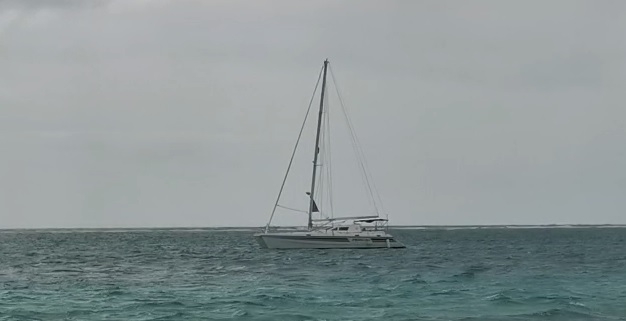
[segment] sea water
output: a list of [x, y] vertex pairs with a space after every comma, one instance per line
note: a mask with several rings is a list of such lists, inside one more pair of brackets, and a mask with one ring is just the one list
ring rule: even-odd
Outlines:
[[626, 320], [626, 228], [462, 229], [439, 228], [420, 230], [398, 229], [389, 230], [397, 239], [407, 245], [406, 249], [329, 250], [261, 250], [252, 237], [254, 230], [46, 230], [34, 231], [24, 230], [0, 231], [0, 320], [388, 320]]

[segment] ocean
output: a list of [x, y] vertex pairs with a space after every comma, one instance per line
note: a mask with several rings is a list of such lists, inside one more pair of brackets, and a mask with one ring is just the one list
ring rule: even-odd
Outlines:
[[0, 230], [0, 320], [359, 320], [626, 320], [626, 228], [443, 228], [391, 229], [390, 233], [407, 245], [405, 249], [326, 250], [261, 250], [252, 237], [255, 230], [239, 229], [54, 230]]

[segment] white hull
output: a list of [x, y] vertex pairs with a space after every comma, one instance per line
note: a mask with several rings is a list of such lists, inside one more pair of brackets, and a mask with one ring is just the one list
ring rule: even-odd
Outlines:
[[326, 235], [326, 233], [311, 233], [307, 234], [300, 232], [286, 232], [284, 233], [263, 233], [255, 234], [255, 237], [262, 248], [277, 249], [300, 249], [304, 248], [315, 249], [330, 249], [334, 248], [349, 249], [380, 248], [406, 248], [403, 244], [395, 240], [392, 236], [387, 234], [370, 236], [366, 235]]

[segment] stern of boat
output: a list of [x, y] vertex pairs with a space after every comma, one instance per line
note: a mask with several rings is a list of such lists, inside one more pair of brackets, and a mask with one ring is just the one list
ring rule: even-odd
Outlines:
[[263, 238], [263, 236], [266, 234], [264, 233], [258, 233], [254, 234], [254, 237], [257, 241], [261, 248], [267, 249], [268, 248], [267, 244]]

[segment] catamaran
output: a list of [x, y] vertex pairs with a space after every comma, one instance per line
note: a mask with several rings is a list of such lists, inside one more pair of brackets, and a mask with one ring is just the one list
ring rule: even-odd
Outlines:
[[[340, 217], [335, 217], [332, 207], [332, 181], [330, 161], [330, 130], [328, 125], [329, 119], [327, 110], [327, 77], [329, 69], [329, 60], [324, 60], [313, 95], [315, 96], [321, 78], [322, 82], [316, 131], [310, 190], [306, 192], [307, 197], [304, 202], [308, 203], [308, 211], [282, 205], [280, 201], [301, 139], [313, 100], [312, 97], [296, 143], [279, 192], [268, 222], [263, 231], [254, 235], [259, 244], [263, 248], [279, 249], [300, 248], [404, 248], [405, 246], [388, 233], [388, 217], [381, 217], [382, 202], [374, 197], [377, 193], [365, 165], [365, 161], [360, 147], [342, 100], [331, 70], [331, 74], [337, 93], [359, 164], [358, 168], [362, 175], [366, 192], [370, 199], [374, 212], [367, 215]], [[278, 208], [307, 213], [308, 218], [308, 227], [296, 230], [270, 226]], [[329, 206], [322, 206], [321, 198], [326, 195], [331, 199]], [[323, 168], [327, 174], [321, 174], [318, 168]], [[326, 194], [321, 189], [323, 184], [327, 187]]]

